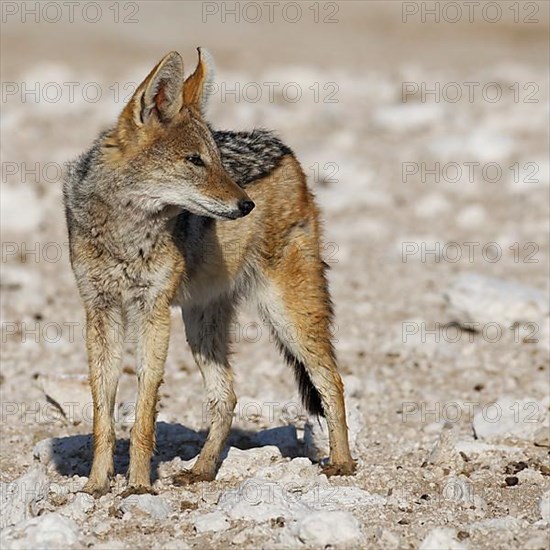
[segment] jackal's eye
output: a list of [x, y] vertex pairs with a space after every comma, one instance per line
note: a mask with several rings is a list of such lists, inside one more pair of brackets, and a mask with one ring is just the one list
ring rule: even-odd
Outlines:
[[186, 157], [186, 160], [190, 162], [196, 166], [205, 166], [204, 162], [201, 157], [197, 154], [193, 154]]

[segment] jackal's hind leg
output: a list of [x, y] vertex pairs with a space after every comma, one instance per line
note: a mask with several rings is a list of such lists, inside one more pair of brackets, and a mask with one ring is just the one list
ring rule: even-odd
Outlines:
[[229, 335], [229, 327], [233, 314], [233, 304], [228, 298], [203, 307], [184, 308], [183, 315], [188, 341], [196, 362], [202, 373], [208, 406], [203, 408], [210, 420], [210, 429], [205, 443], [193, 468], [174, 477], [174, 484], [184, 485], [200, 481], [212, 481], [215, 477], [220, 457], [231, 428], [233, 413], [237, 400], [233, 388], [233, 375], [228, 361]]
[[309, 413], [326, 417], [329, 433], [330, 451], [329, 464], [322, 470], [328, 475], [349, 475], [355, 472], [356, 464], [350, 454], [342, 378], [338, 371], [330, 331], [332, 309], [322, 265], [314, 256], [303, 258], [303, 250], [298, 249], [296, 258], [291, 251], [276, 268], [267, 270], [265, 274], [266, 285], [259, 301], [260, 312], [270, 324], [276, 339], [288, 363], [293, 367], [304, 405]]

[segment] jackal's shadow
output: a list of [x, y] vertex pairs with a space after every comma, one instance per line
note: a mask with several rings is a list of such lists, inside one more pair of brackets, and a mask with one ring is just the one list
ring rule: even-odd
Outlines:
[[[183, 460], [189, 460], [198, 455], [207, 435], [205, 430], [196, 431], [179, 424], [157, 422], [157, 450], [152, 459], [152, 481], [157, 480], [159, 465], [179, 457]], [[88, 476], [90, 472], [93, 448], [91, 435], [74, 435], [50, 440], [43, 442], [48, 447], [42, 449], [41, 454], [46, 454], [58, 473], [64, 476]], [[302, 456], [303, 444], [297, 439], [295, 426], [288, 425], [259, 431], [236, 428], [232, 430], [222, 458], [226, 458], [229, 447], [233, 446], [243, 450], [271, 445], [278, 447], [282, 455], [288, 457]], [[126, 474], [129, 463], [129, 438], [117, 439], [114, 461], [116, 474]]]

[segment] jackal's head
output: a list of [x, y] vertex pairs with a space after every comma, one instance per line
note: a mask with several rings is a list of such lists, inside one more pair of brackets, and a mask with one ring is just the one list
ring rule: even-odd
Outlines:
[[153, 214], [186, 210], [196, 214], [221, 219], [235, 219], [246, 215], [255, 207], [249, 196], [230, 178], [223, 168], [218, 150], [203, 116], [209, 81], [212, 77], [212, 65], [210, 56], [199, 48], [199, 61], [195, 72], [185, 80], [181, 55], [172, 51], [160, 61], [140, 85], [122, 112], [116, 125], [103, 142], [104, 159], [111, 169], [115, 170], [119, 193], [129, 207], [142, 209]]

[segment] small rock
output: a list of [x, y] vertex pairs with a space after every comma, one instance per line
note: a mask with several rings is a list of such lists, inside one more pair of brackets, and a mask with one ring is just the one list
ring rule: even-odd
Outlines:
[[87, 517], [88, 512], [94, 509], [95, 505], [95, 501], [93, 497], [86, 493], [77, 493], [71, 503], [59, 510], [61, 514], [77, 521], [84, 521]]
[[230, 525], [226, 515], [219, 511], [198, 515], [193, 521], [194, 526], [197, 533], [212, 532], [219, 532], [227, 530], [230, 526]]
[[473, 428], [477, 438], [483, 440], [489, 440], [510, 437], [525, 440], [533, 440], [537, 431], [544, 420], [545, 410], [541, 403], [534, 399], [516, 399], [509, 397], [503, 397], [495, 403], [484, 406], [474, 417]]
[[342, 511], [319, 511], [305, 516], [296, 526], [298, 539], [307, 545], [324, 548], [328, 545], [332, 545], [357, 543], [361, 537], [361, 531], [358, 522], [351, 513]]
[[2, 532], [0, 547], [5, 550], [28, 550], [29, 548], [54, 550], [61, 548], [67, 548], [77, 543], [79, 538], [79, 532], [78, 525], [71, 519], [64, 517], [57, 513], [51, 513], [27, 520], [18, 524], [17, 526], [6, 529]]
[[503, 516], [505, 517], [492, 518], [475, 522], [469, 527], [474, 530], [485, 532], [493, 530], [510, 531], [518, 531], [524, 528], [527, 524], [527, 521], [510, 516]]
[[271, 519], [296, 517], [310, 511], [309, 507], [292, 491], [293, 487], [289, 488], [283, 484], [268, 479], [252, 478], [245, 481], [238, 487], [221, 494], [218, 503], [219, 509], [223, 511], [232, 519], [253, 520], [259, 522], [267, 521]]
[[325, 475], [320, 475], [319, 466], [313, 464], [309, 459], [303, 457], [299, 457], [287, 461], [283, 461], [261, 468], [254, 477], [262, 479], [269, 483], [276, 484], [283, 488], [285, 493], [293, 498], [312, 492], [331, 488]]
[[0, 482], [0, 529], [18, 523], [35, 514], [36, 505], [47, 497], [49, 488], [49, 481], [46, 474], [46, 470], [44, 466], [38, 466], [16, 480], [8, 483]]
[[172, 509], [168, 501], [162, 497], [148, 494], [143, 494], [139, 495], [132, 495], [123, 499], [119, 509], [124, 513], [137, 509], [156, 519], [167, 519], [172, 513]]
[[235, 447], [230, 448], [226, 457], [223, 461], [219, 469], [217, 476], [217, 480], [230, 480], [228, 479], [247, 477], [253, 475], [262, 467], [272, 465], [274, 461], [282, 459], [281, 453], [278, 447], [274, 446], [265, 446], [258, 448], [254, 448], [246, 450], [242, 450]]
[[466, 550], [467, 548], [465, 545], [457, 540], [455, 531], [451, 529], [436, 528], [429, 532], [427, 536], [423, 540], [418, 550]]
[[518, 473], [517, 477], [520, 484], [525, 484], [525, 483], [544, 486], [545, 482], [544, 476], [540, 470], [536, 469], [529, 468], [523, 470]]
[[100, 521], [95, 523], [92, 527], [92, 532], [96, 535], [100, 536], [104, 535], [108, 532], [109, 532], [110, 528], [109, 524], [104, 521]]

